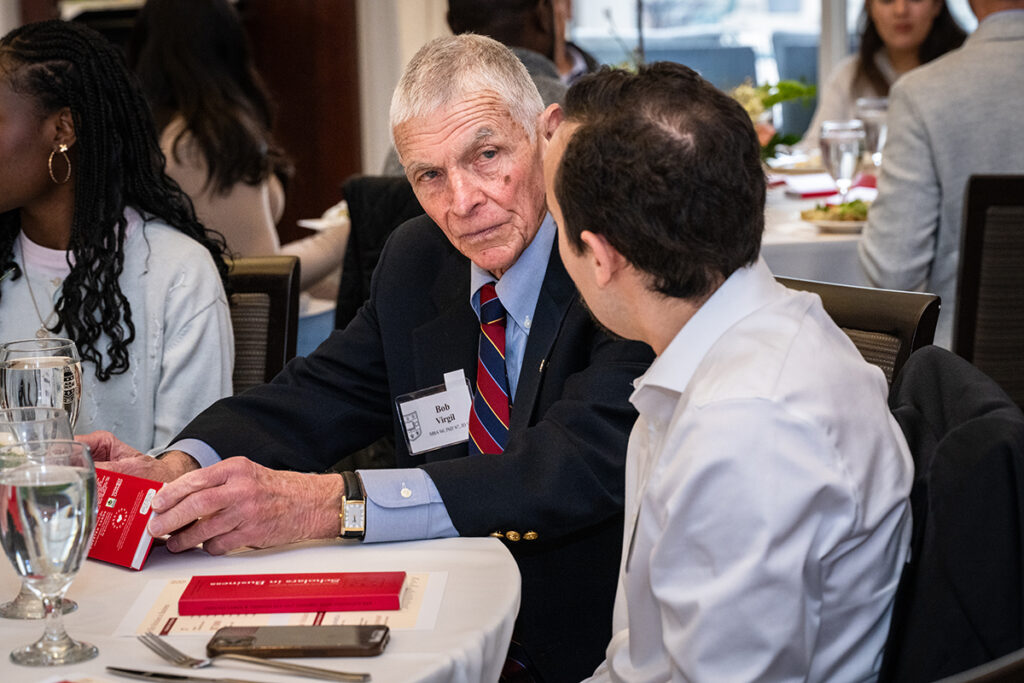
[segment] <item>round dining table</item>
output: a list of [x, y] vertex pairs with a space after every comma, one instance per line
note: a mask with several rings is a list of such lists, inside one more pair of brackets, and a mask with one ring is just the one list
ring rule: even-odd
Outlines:
[[[492, 538], [453, 538], [399, 543], [364, 544], [347, 541], [310, 542], [272, 549], [247, 551], [215, 557], [197, 549], [175, 554], [156, 544], [141, 572], [87, 559], [66, 595], [80, 606], [63, 618], [69, 635], [99, 646], [99, 657], [87, 662], [59, 667], [31, 668], [13, 664], [6, 655], [11, 649], [35, 641], [43, 632], [43, 622], [0, 619], [0, 642], [7, 652], [0, 653], [0, 680], [4, 683], [109, 683], [128, 681], [104, 670], [108, 666], [207, 678], [230, 678], [259, 682], [316, 680], [223, 660], [208, 668], [193, 670], [172, 667], [119, 627], [135, 603], [151, 583], [203, 574], [240, 574], [320, 572], [406, 571], [408, 575], [426, 573], [442, 585], [426, 628], [420, 622], [411, 627], [392, 628], [390, 641], [381, 656], [356, 658], [301, 658], [287, 661], [340, 670], [370, 673], [373, 683], [469, 683], [498, 681], [520, 602], [520, 576], [516, 562], [500, 540]], [[210, 634], [170, 634], [166, 641], [193, 656], [202, 656]], [[6, 561], [0, 569], [0, 599], [14, 598], [20, 581]]]

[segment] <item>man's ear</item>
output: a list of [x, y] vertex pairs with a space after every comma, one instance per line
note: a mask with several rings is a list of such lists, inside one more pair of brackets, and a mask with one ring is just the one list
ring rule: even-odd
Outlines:
[[594, 270], [594, 278], [596, 286], [603, 287], [610, 283], [620, 271], [629, 265], [625, 258], [604, 236], [584, 229], [579, 236], [589, 252], [592, 266]]
[[564, 111], [558, 103], [553, 103], [546, 108], [541, 114], [539, 120], [539, 126], [541, 134], [545, 140], [550, 141], [556, 130], [565, 118]]
[[54, 146], [64, 144], [69, 148], [73, 146], [77, 139], [76, 131], [73, 117], [69, 107], [64, 107], [56, 113], [54, 120], [55, 131], [54, 140]]

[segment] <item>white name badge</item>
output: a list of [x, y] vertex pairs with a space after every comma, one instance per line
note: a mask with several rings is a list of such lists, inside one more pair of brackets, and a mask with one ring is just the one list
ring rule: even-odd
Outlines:
[[403, 424], [406, 443], [410, 453], [416, 455], [455, 444], [467, 442], [468, 438], [468, 425], [472, 402], [470, 388], [463, 369], [445, 373], [443, 384], [396, 397], [396, 405]]

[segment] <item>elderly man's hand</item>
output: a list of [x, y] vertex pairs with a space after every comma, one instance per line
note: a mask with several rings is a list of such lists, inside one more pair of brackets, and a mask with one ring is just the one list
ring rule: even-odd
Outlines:
[[198, 463], [190, 456], [180, 451], [171, 451], [162, 455], [158, 459], [142, 453], [121, 441], [108, 431], [94, 431], [94, 432], [76, 437], [77, 441], [87, 444], [93, 459], [97, 467], [125, 474], [163, 482], [170, 482], [187, 472], [199, 468]]
[[336, 474], [322, 475], [271, 470], [242, 457], [232, 457], [211, 466], [188, 473], [162, 488], [153, 499], [154, 515], [148, 524], [152, 536], [171, 534], [166, 546], [175, 553], [201, 544], [211, 554], [222, 554], [241, 547], [270, 547], [315, 538], [334, 538], [339, 532], [338, 513], [344, 489], [342, 477]]
[[95, 431], [88, 434], [77, 436], [76, 440], [88, 445], [94, 462], [111, 462], [139, 457], [142, 453], [119, 440], [110, 431]]

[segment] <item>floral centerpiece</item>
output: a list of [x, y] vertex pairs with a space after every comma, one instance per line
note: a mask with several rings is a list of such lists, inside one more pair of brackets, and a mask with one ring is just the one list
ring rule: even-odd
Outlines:
[[810, 99], [816, 95], [816, 86], [792, 80], [784, 80], [777, 83], [755, 86], [749, 79], [731, 91], [730, 95], [742, 105], [755, 125], [761, 145], [761, 155], [764, 159], [774, 156], [777, 145], [792, 145], [799, 141], [800, 137], [794, 134], [780, 135], [771, 123], [771, 112], [773, 105], [801, 98], [810, 107]]

